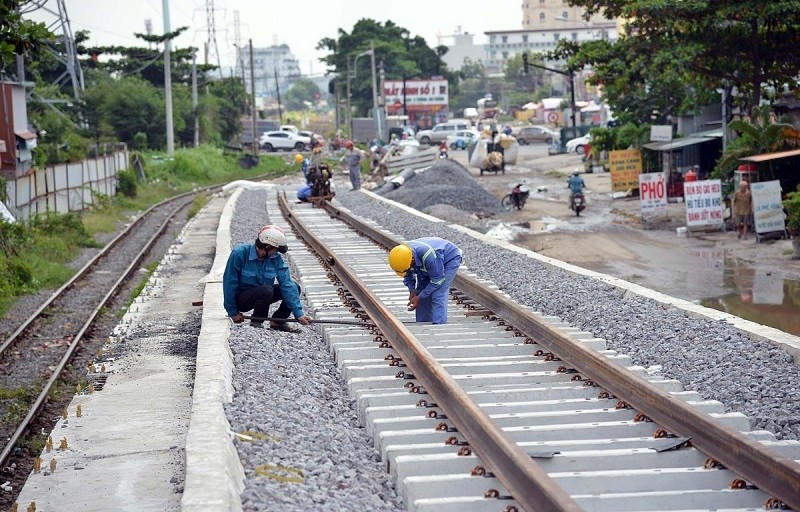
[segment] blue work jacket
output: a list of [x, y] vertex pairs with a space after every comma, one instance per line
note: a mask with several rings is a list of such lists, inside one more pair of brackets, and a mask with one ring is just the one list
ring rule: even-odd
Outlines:
[[[449, 241], [438, 237], [422, 237], [405, 243], [412, 249], [413, 257], [412, 267], [406, 274], [403, 281], [410, 292], [414, 291], [422, 299], [429, 297], [445, 282], [445, 267], [449, 264], [461, 265], [462, 252], [456, 245]], [[422, 284], [426, 285], [420, 288]]]
[[291, 310], [294, 317], [300, 319], [304, 314], [297, 287], [291, 277], [290, 269], [280, 253], [263, 260], [258, 259], [255, 244], [240, 244], [234, 248], [229, 256], [223, 276], [224, 307], [229, 317], [239, 313], [235, 298], [237, 292], [244, 289], [266, 285], [273, 286], [276, 279], [279, 283], [283, 300]]

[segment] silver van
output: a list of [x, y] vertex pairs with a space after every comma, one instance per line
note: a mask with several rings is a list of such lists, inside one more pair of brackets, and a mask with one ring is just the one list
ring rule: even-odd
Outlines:
[[421, 130], [415, 134], [415, 138], [422, 144], [437, 144], [445, 140], [449, 135], [453, 135], [457, 131], [466, 130], [472, 127], [468, 121], [450, 121], [443, 123], [439, 123], [429, 130]]

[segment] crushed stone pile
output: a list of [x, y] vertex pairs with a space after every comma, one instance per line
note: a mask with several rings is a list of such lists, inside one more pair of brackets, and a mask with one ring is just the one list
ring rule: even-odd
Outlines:
[[499, 199], [484, 189], [470, 174], [462, 165], [451, 160], [440, 160], [431, 167], [409, 179], [401, 186], [384, 194], [385, 197], [421, 211], [436, 205], [449, 205], [467, 213], [496, 214], [504, 212]]

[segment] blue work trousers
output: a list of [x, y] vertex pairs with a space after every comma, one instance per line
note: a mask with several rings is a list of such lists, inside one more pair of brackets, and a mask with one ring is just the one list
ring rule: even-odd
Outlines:
[[[444, 269], [445, 275], [445, 280], [440, 287], [435, 290], [429, 297], [420, 300], [418, 307], [415, 311], [417, 322], [431, 322], [434, 324], [447, 324], [447, 308], [450, 288], [461, 262], [462, 258], [455, 258], [446, 264]], [[423, 282], [418, 284], [417, 289], [424, 289], [430, 281], [425, 277]]]

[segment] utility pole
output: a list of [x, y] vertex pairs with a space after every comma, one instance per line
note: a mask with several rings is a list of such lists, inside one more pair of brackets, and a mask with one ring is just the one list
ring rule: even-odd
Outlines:
[[278, 80], [277, 68], [274, 68], [274, 75], [276, 90], [276, 95], [278, 104], [278, 108], [279, 120], [281, 124], [283, 123], [282, 114], [281, 100], [280, 95], [280, 90]]
[[199, 147], [199, 134], [198, 101], [197, 79], [196, 60], [196, 52], [192, 51], [192, 104], [194, 116], [194, 146]]
[[250, 75], [252, 99], [251, 103], [252, 125], [252, 144], [253, 158], [258, 159], [259, 139], [259, 135], [257, 132], [257, 116], [256, 99], [254, 77], [254, 64], [252, 39], [249, 39], [250, 63]]
[[351, 110], [351, 68], [350, 59], [348, 56], [347, 61], [347, 69], [346, 92], [346, 115], [348, 131], [348, 138], [352, 139], [353, 134], [353, 130]]
[[374, 41], [372, 41], [370, 50], [371, 58], [372, 85], [373, 101], [373, 115], [376, 125], [379, 140], [383, 140], [383, 133], [380, 113], [378, 109], [378, 97], [377, 82], [375, 58], [375, 50]]
[[[171, 64], [170, 60], [171, 52], [171, 38], [165, 39], [164, 60], [164, 80], [166, 107], [166, 149], [168, 157], [174, 155], [174, 136], [172, 104]], [[164, 30], [165, 34], [169, 34], [170, 30], [169, 5], [169, 0], [162, 0], [164, 22]]]
[[572, 117], [573, 133], [574, 137], [578, 137], [577, 130], [577, 117], [575, 99], [574, 72], [568, 71], [558, 70], [539, 65], [533, 63], [529, 63], [530, 66], [542, 69], [569, 77], [570, 83], [570, 96]]

